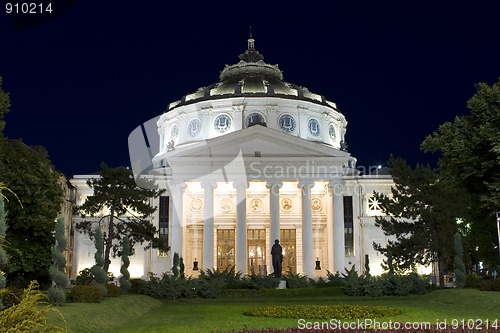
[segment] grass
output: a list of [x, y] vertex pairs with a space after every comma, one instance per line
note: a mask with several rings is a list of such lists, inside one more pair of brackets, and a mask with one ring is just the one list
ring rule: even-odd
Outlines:
[[283, 305], [310, 304], [318, 305], [343, 304], [396, 307], [402, 310], [402, 314], [384, 319], [380, 318], [379, 321], [389, 320], [403, 322], [428, 322], [435, 324], [437, 320], [442, 321], [478, 319], [493, 321], [500, 318], [500, 293], [469, 290], [446, 289], [434, 291], [428, 294], [402, 297], [382, 297], [378, 298], [339, 296], [290, 297], [286, 298], [270, 297], [203, 299], [183, 299], [172, 301], [159, 301], [143, 295], [128, 295], [106, 300], [98, 304], [66, 304], [60, 308], [68, 324], [69, 332], [151, 333], [156, 332], [173, 332], [177, 333], [190, 332], [221, 332], [241, 329], [245, 326], [252, 328], [278, 327], [282, 328], [298, 326], [297, 319], [250, 317], [243, 315], [244, 311], [252, 308], [276, 304]]

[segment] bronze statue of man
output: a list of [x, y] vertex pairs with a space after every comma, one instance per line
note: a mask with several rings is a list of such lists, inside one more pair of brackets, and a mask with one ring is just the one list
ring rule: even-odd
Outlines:
[[278, 239], [276, 239], [273, 246], [272, 247], [271, 253], [272, 257], [272, 263], [274, 271], [274, 276], [278, 278], [281, 277], [282, 266], [283, 254], [282, 248], [280, 244]]

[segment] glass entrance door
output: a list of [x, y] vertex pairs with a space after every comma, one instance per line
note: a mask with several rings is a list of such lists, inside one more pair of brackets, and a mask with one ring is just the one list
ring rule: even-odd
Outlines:
[[235, 252], [235, 229], [217, 229], [217, 268], [220, 272], [226, 269], [231, 269], [235, 264], [235, 260], [234, 256]]
[[247, 231], [248, 263], [250, 274], [267, 275], [266, 262], [266, 246], [265, 229], [252, 229]]
[[283, 255], [282, 274], [285, 274], [291, 270], [294, 273], [296, 273], [296, 229], [280, 229], [280, 243], [283, 249]]

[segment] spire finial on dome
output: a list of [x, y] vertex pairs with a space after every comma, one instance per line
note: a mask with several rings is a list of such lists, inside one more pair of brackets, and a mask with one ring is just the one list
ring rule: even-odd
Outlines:
[[252, 28], [250, 25], [250, 32], [248, 40], [248, 50], [254, 50], [254, 43], [255, 41], [252, 36]]

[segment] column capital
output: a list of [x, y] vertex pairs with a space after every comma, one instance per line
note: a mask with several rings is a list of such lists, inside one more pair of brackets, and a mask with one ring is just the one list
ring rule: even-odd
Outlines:
[[278, 187], [279, 189], [283, 186], [283, 182], [278, 180], [268, 180], [266, 183], [266, 187], [269, 188]]
[[214, 181], [202, 181], [200, 185], [201, 185], [202, 188], [206, 190], [208, 188], [216, 189], [215, 188], [217, 187], [217, 183]]
[[183, 181], [173, 180], [169, 180], [168, 183], [169, 187], [173, 189], [179, 189], [177, 188], [183, 189], [187, 187], [187, 184]]
[[343, 179], [339, 178], [336, 178], [329, 181], [329, 185], [330, 187], [335, 189], [336, 188], [343, 187], [345, 185], [345, 181]]
[[233, 184], [233, 188], [238, 189], [236, 188], [242, 187], [246, 189], [248, 189], [249, 185], [250, 184], [246, 181], [234, 181]]
[[311, 188], [315, 186], [315, 182], [312, 180], [300, 180], [297, 185], [299, 188], [303, 188], [305, 186], [309, 187], [310, 188]]

